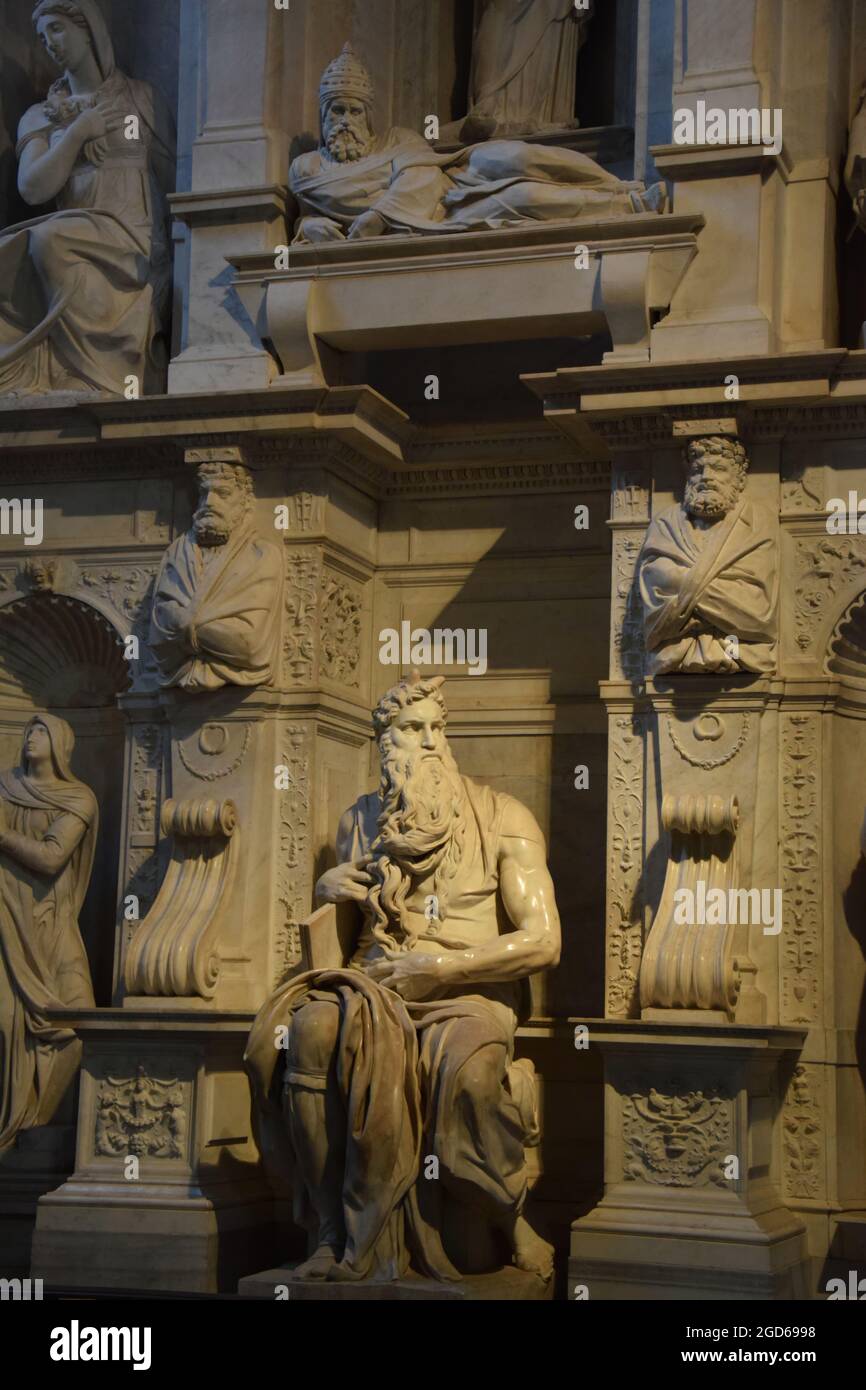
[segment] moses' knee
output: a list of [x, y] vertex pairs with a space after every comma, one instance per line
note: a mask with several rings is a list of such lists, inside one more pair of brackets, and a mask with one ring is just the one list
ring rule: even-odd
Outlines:
[[339, 1035], [340, 1013], [337, 1004], [324, 1001], [313, 1001], [304, 1005], [294, 1016], [291, 1024], [288, 1054], [290, 1065], [304, 1070], [327, 1071], [336, 1047]]

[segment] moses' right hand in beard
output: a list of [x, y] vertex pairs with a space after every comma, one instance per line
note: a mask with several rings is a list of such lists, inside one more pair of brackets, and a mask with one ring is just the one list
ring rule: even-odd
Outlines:
[[319, 879], [316, 886], [316, 894], [319, 901], [336, 903], [342, 901], [352, 900], [363, 903], [366, 899], [368, 890], [373, 881], [366, 869], [372, 858], [368, 856], [358, 861], [340, 864], [326, 871]]

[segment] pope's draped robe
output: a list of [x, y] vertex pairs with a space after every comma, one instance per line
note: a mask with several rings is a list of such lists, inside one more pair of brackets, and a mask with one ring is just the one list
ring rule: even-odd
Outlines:
[[[57, 210], [0, 230], [0, 392], [28, 393], [64, 389], [125, 392], [128, 376], [136, 376], [141, 392], [161, 389], [164, 354], [157, 343], [167, 315], [171, 281], [171, 250], [164, 187], [173, 165], [174, 131], [167, 107], [149, 84], [128, 78], [115, 67], [113, 49], [101, 12], [92, 0], [76, 0], [89, 25], [93, 49], [104, 80], [92, 100], [120, 118], [120, 125], [99, 141], [87, 142], [56, 200]], [[29, 109], [22, 122], [16, 152], [19, 157], [30, 142], [43, 139], [51, 147], [61, 140], [84, 103], [73, 97], [64, 78], [53, 85], [46, 102]], [[126, 120], [132, 115], [139, 121], [139, 139], [128, 140]]]
[[97, 806], [91, 790], [71, 777], [65, 752], [71, 732], [62, 720], [45, 715], [39, 718], [49, 729], [57, 763], [65, 775], [62, 780], [37, 781], [20, 768], [0, 771], [0, 792], [8, 831], [27, 840], [31, 868], [0, 850], [0, 1151], [11, 1146], [20, 1130], [49, 1122], [80, 1061], [80, 1044], [72, 1030], [47, 1020], [45, 1011], [62, 1007], [93, 1007], [94, 1000], [88, 961], [77, 923], [91, 874], [98, 822]]
[[[432, 233], [513, 226], [536, 220], [568, 220], [585, 215], [604, 217], [633, 212], [632, 196], [643, 185], [621, 181], [581, 152], [515, 141], [493, 140], [449, 154], [437, 154], [419, 133], [396, 127], [374, 140], [371, 151], [360, 159], [343, 162], [333, 161], [318, 150], [299, 156], [291, 165], [290, 186], [303, 216], [329, 217], [346, 231], [360, 214], [374, 208], [393, 233]], [[302, 227], [296, 239], [304, 240]]]
[[149, 642], [160, 667], [162, 684], [192, 690], [213, 690], [228, 684], [251, 686], [267, 683], [272, 678], [279, 634], [279, 600], [283, 564], [278, 546], [257, 536], [248, 521], [236, 528], [225, 545], [201, 547], [190, 532], [180, 537], [167, 549], [155, 584]]
[[[341, 1009], [336, 1077], [349, 1119], [342, 1200], [348, 1240], [342, 1265], [347, 1277], [398, 1278], [410, 1265], [435, 1278], [459, 1278], [440, 1239], [442, 1187], [495, 1220], [521, 1209], [526, 1191], [525, 1146], [538, 1142], [534, 1085], [530, 1074], [512, 1058], [515, 1027], [527, 1006], [526, 981], [446, 988], [438, 999], [409, 1003], [363, 974], [361, 961], [382, 958], [366, 921], [351, 963], [345, 970], [307, 972], [278, 989], [258, 1015], [249, 1037], [246, 1060], [252, 1086], [254, 1123], [262, 1152], [292, 1181], [296, 1221], [312, 1225], [309, 1200], [295, 1167], [286, 1128], [291, 1119], [291, 1086], [286, 1087], [281, 1110], [279, 1057], [286, 1055], [274, 1047], [275, 1029], [309, 1001], [331, 1000]], [[451, 887], [447, 917], [438, 927], [416, 919], [417, 950], [464, 949], [490, 937], [490, 927], [510, 930], [498, 892], [498, 856], [503, 816], [511, 798], [463, 779], [467, 827], [463, 856]], [[341, 862], [354, 861], [370, 851], [380, 807], [377, 795], [356, 802], [349, 838], [337, 848]], [[463, 1070], [484, 1048], [487, 1059], [495, 1055], [497, 1103], [476, 1105]], [[426, 1155], [439, 1158], [440, 1182], [418, 1178]]]
[[[776, 664], [778, 580], [777, 545], [772, 519], [763, 508], [742, 498], [727, 516], [709, 527], [698, 527], [681, 505], [669, 508], [651, 522], [638, 563], [639, 585], [643, 608], [648, 675], [676, 672], [727, 671], [772, 672]], [[739, 649], [734, 658], [724, 639], [736, 636]]]

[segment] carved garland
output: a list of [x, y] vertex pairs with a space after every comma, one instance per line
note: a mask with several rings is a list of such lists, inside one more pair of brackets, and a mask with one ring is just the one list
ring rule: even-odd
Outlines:
[[705, 759], [700, 759], [692, 754], [681, 744], [674, 731], [675, 721], [669, 714], [666, 718], [666, 726], [673, 746], [682, 759], [697, 768], [704, 770], [713, 770], [724, 765], [730, 761], [740, 752], [748, 738], [751, 726], [751, 716], [744, 712], [742, 716], [742, 725], [740, 734], [732, 748], [715, 758]]

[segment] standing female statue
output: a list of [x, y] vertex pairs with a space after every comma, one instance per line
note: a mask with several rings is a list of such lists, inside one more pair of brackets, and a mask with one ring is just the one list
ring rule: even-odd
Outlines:
[[81, 1048], [72, 1030], [48, 1021], [45, 1011], [60, 1007], [93, 1007], [94, 999], [86, 951], [78, 927], [78, 918], [91, 875], [98, 822], [98, 808], [92, 791], [73, 777], [68, 763], [75, 739], [66, 721], [42, 713], [31, 720], [25, 729], [20, 767], [0, 772], [0, 1152], [12, 1145], [19, 1131], [50, 1121], [78, 1066]]
[[115, 67], [112, 43], [96, 0], [40, 0], [32, 14], [37, 33], [52, 60], [65, 69], [44, 100], [25, 111], [18, 128], [19, 192], [28, 205], [40, 205], [56, 200], [58, 210], [0, 231], [0, 395], [63, 391], [124, 393], [129, 376], [137, 377], [140, 392], [160, 388], [165, 354], [157, 340], [167, 316], [171, 271], [165, 193], [172, 180], [174, 134], [170, 116], [150, 85], [130, 79]]

